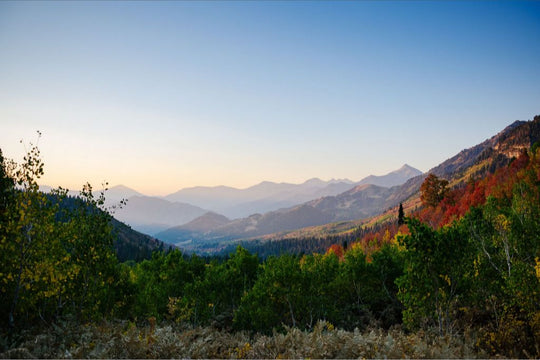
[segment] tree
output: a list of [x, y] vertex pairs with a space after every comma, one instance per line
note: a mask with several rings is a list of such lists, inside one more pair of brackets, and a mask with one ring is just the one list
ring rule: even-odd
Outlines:
[[252, 288], [242, 299], [240, 306], [234, 315], [234, 323], [237, 328], [246, 329], [270, 333], [273, 328], [279, 328], [282, 324], [296, 327], [301, 305], [305, 295], [302, 288], [302, 273], [298, 257], [287, 254], [276, 257], [270, 257], [260, 268], [260, 273]]
[[[2, 226], [0, 242], [0, 251], [2, 255], [2, 266], [1, 283], [4, 303], [2, 307], [8, 312], [8, 324], [12, 329], [15, 325], [15, 320], [18, 314], [29, 313], [36, 307], [40, 294], [53, 295], [47, 287], [47, 280], [54, 276], [54, 264], [57, 259], [47, 255], [48, 252], [54, 253], [54, 257], [59, 256], [58, 248], [54, 242], [55, 234], [54, 221], [56, 210], [44, 194], [40, 192], [37, 181], [43, 174], [43, 164], [38, 147], [30, 142], [30, 149], [25, 156], [22, 164], [11, 162], [9, 167], [2, 158], [2, 200], [4, 208], [2, 212]], [[18, 190], [13, 189], [12, 184], [17, 184]]]
[[401, 202], [399, 206], [398, 217], [398, 225], [403, 225], [405, 222], [405, 217], [402, 203]]
[[6, 162], [0, 154], [0, 317], [12, 328], [19, 325], [19, 319], [25, 319], [27, 325], [38, 318], [45, 321], [70, 313], [96, 316], [111, 311], [122, 295], [117, 283], [119, 271], [118, 263], [113, 251], [110, 221], [112, 215], [100, 208], [104, 202], [104, 193], [97, 200], [93, 197], [90, 185], [86, 185], [81, 193], [82, 198], [68, 206], [61, 206], [66, 200], [67, 190], [59, 188], [48, 194], [41, 193], [37, 182], [44, 172], [44, 167], [37, 145], [31, 144], [21, 164], [12, 161]]
[[195, 325], [212, 323], [221, 328], [231, 328], [234, 313], [239, 306], [242, 298], [252, 287], [256, 279], [259, 263], [258, 255], [252, 255], [239, 245], [235, 252], [225, 262], [219, 263], [215, 260], [206, 266], [204, 275], [197, 279], [193, 283], [186, 286], [185, 295], [181, 303], [186, 305], [184, 310], [189, 316], [180, 314], [183, 319], [190, 319]]
[[424, 205], [432, 207], [436, 207], [442, 200], [446, 195], [449, 189], [447, 188], [448, 184], [448, 181], [444, 179], [440, 179], [434, 174], [430, 173], [426, 178], [422, 184], [420, 188], [421, 196], [421, 200]]
[[407, 224], [412, 234], [398, 238], [400, 245], [404, 248], [405, 264], [405, 274], [398, 279], [399, 292], [398, 296], [404, 307], [403, 317], [405, 325], [413, 328], [422, 325], [434, 325], [438, 327], [441, 335], [448, 332], [452, 328], [456, 312], [460, 307], [460, 301], [467, 293], [470, 288], [470, 275], [472, 268], [474, 252], [467, 236], [465, 227], [456, 225], [439, 230], [435, 230], [415, 219], [408, 219]]
[[115, 279], [117, 279], [118, 261], [113, 249], [112, 217], [104, 207], [106, 189], [100, 193], [97, 197], [93, 194], [91, 185], [87, 183], [83, 188], [75, 208], [67, 214], [68, 220], [65, 224], [67, 238], [63, 245], [68, 251], [68, 256], [70, 263], [73, 267], [74, 276], [70, 284], [70, 300], [76, 314], [81, 317], [89, 317], [108, 312], [112, 308]]

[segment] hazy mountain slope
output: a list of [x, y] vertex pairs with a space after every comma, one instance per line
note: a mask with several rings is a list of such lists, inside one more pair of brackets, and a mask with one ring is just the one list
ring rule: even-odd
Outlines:
[[[294, 186], [290, 184], [278, 184], [266, 182], [256, 185], [253, 193], [261, 193], [270, 189], [275, 190], [277, 184], [283, 192], [273, 195], [273, 198], [267, 198], [249, 203], [239, 204], [246, 210], [250, 205], [252, 210], [266, 206], [270, 208], [278, 204], [277, 199], [289, 199], [280, 201], [281, 209], [267, 212], [253, 214], [247, 217], [234, 220], [226, 224], [207, 231], [193, 231], [180, 226], [155, 234], [159, 238], [166, 241], [178, 241], [195, 240], [202, 241], [244, 238], [297, 229], [304, 227], [324, 224], [335, 221], [349, 220], [371, 216], [382, 210], [393, 189], [369, 184], [356, 186], [352, 182], [334, 180], [327, 182], [317, 179], [311, 179], [302, 184]], [[397, 181], [395, 177], [405, 178], [419, 171], [409, 166], [405, 166], [389, 174], [386, 181]], [[294, 204], [294, 200], [299, 202], [304, 201], [299, 205]], [[286, 190], [296, 190], [291, 193]], [[312, 200], [315, 195], [320, 196]]]
[[125, 224], [113, 218], [113, 229], [116, 239], [114, 242], [114, 247], [119, 260], [123, 262], [129, 260], [139, 261], [151, 258], [151, 252], [158, 250], [165, 250], [171, 246], [161, 241], [132, 229]]
[[296, 205], [327, 194], [336, 194], [354, 186], [350, 180], [335, 180], [325, 181], [315, 178], [301, 184], [277, 183], [265, 181], [245, 189], [237, 189], [225, 186], [209, 187], [196, 187], [183, 189], [164, 197], [170, 201], [180, 201], [211, 210], [225, 215], [230, 218], [240, 218], [256, 213], [262, 213]]
[[230, 237], [247, 237], [297, 229], [307, 226], [321, 225], [329, 222], [356, 219], [371, 216], [379, 212], [384, 208], [387, 199], [396, 188], [387, 188], [374, 185], [359, 185], [338, 195], [322, 197], [288, 209], [284, 209], [260, 215], [253, 215], [246, 219], [240, 219], [224, 226], [212, 230], [213, 235], [221, 234]]
[[193, 231], [187, 229], [187, 225], [169, 229], [155, 235], [161, 240], [175, 243], [179, 241], [192, 240], [200, 241], [238, 239], [297, 229], [310, 226], [320, 225], [339, 220], [347, 220], [371, 216], [379, 211], [387, 196], [393, 190], [373, 185], [360, 185], [340, 195], [326, 197], [287, 209], [283, 209], [262, 214], [255, 214], [245, 218], [234, 220], [228, 223], [214, 228], [209, 231]]
[[270, 212], [263, 214], [255, 214], [245, 218], [236, 220], [215, 229], [210, 233], [214, 237], [247, 237], [260, 235], [274, 232], [290, 230], [301, 227], [324, 223], [330, 221], [330, 218], [323, 212], [309, 205], [305, 204], [290, 209]]
[[458, 154], [442, 163], [429, 171], [439, 176], [444, 177], [450, 180], [468, 180], [463, 178], [465, 176], [482, 176], [489, 172], [493, 172], [497, 168], [508, 164], [512, 158], [516, 158], [522, 151], [528, 149], [536, 142], [540, 139], [540, 116], [535, 116], [534, 120], [530, 121], [516, 121], [494, 136], [478, 145], [462, 151]]
[[170, 228], [160, 232], [155, 236], [160, 239], [169, 243], [176, 243], [184, 241], [188, 241], [194, 238], [200, 238], [212, 230], [221, 226], [224, 226], [232, 221], [222, 215], [212, 212], [208, 212], [183, 225]]
[[308, 204], [328, 215], [331, 221], [351, 220], [371, 216], [381, 211], [388, 197], [395, 190], [393, 189], [369, 184], [367, 185], [359, 185], [350, 190], [336, 196], [324, 197], [307, 203]]
[[[516, 121], [497, 134], [481, 143], [470, 148], [463, 150], [427, 172], [449, 180], [451, 186], [460, 186], [472, 178], [478, 178], [494, 172], [498, 168], [505, 166], [522, 151], [529, 149], [534, 143], [540, 140], [540, 116], [536, 116], [530, 121]], [[427, 173], [411, 179], [397, 189], [387, 200], [386, 207], [392, 207], [411, 197], [419, 195], [419, 189]]]
[[188, 230], [195, 232], [206, 232], [227, 224], [231, 222], [228, 218], [222, 215], [212, 212], [207, 212], [201, 216], [191, 221], [186, 224], [179, 227], [183, 229]]
[[399, 169], [391, 172], [385, 175], [379, 176], [371, 175], [365, 178], [358, 183], [358, 185], [370, 184], [385, 187], [391, 187], [401, 185], [411, 178], [421, 175], [422, 173], [421, 171], [410, 166], [406, 164]]
[[228, 207], [221, 208], [222, 213], [227, 214], [230, 218], [235, 219], [239, 219], [258, 213], [265, 213], [278, 210], [284, 208], [290, 208], [304, 201], [292, 200], [283, 200], [272, 198], [264, 198], [266, 199], [252, 200], [254, 201], [245, 202]]
[[163, 198], [171, 202], [182, 202], [192, 204], [199, 207], [212, 210], [228, 205], [230, 202], [242, 197], [242, 190], [225, 186], [208, 187], [202, 186], [196, 186], [198, 187], [184, 188]]
[[[372, 185], [361, 185], [335, 196], [329, 196], [310, 201], [302, 205], [262, 215], [257, 214], [244, 219], [234, 221], [224, 227], [218, 227], [211, 232], [213, 239], [244, 239], [271, 233], [265, 231], [289, 232], [296, 223], [296, 229], [300, 229], [301, 219], [310, 226], [320, 225], [336, 221], [356, 220], [378, 214], [410, 199], [408, 203], [417, 204], [420, 186], [427, 174], [423, 174], [411, 178], [401, 185], [388, 188]], [[540, 117], [536, 116], [533, 121], [523, 122], [516, 122], [506, 128], [496, 135], [480, 144], [464, 150], [429, 171], [449, 180], [452, 186], [459, 186], [467, 181], [471, 176], [475, 177], [483, 175], [507, 164], [522, 151], [528, 148], [540, 139]], [[347, 226], [339, 222], [340, 231], [346, 231]], [[358, 221], [352, 221], [351, 227], [358, 226]], [[310, 234], [316, 233], [316, 228], [310, 228]], [[325, 232], [332, 231], [328, 229], [329, 225], [325, 225]], [[271, 238], [280, 238], [275, 233]]]
[[[448, 179], [453, 186], [460, 186], [466, 182], [472, 177], [482, 177], [506, 165], [522, 151], [529, 149], [532, 145], [540, 140], [540, 116], [535, 116], [533, 121], [517, 121], [504, 129], [496, 135], [473, 147], [463, 150], [454, 156], [446, 160], [429, 171], [441, 177]], [[376, 223], [388, 219], [395, 219], [397, 215], [397, 206], [400, 202], [404, 202], [404, 207], [412, 209], [420, 204], [419, 195], [419, 189], [427, 173], [410, 179], [402, 185], [393, 188], [383, 207], [385, 211], [371, 221]], [[340, 232], [346, 232], [359, 226], [359, 220], [348, 223], [339, 223], [303, 229], [294, 232], [294, 237], [301, 237], [303, 233], [312, 236], [317, 233], [326, 234], [334, 234]], [[277, 239], [290, 235], [272, 234], [268, 238]]]
[[107, 202], [118, 202], [123, 199], [128, 199], [134, 196], [144, 196], [144, 195], [135, 190], [123, 185], [117, 185], [108, 189], [105, 193], [105, 195]]
[[175, 203], [162, 199], [154, 197], [140, 196], [134, 196], [129, 198], [127, 204], [123, 208], [116, 211], [115, 218], [130, 225], [135, 229], [139, 231], [152, 234], [168, 228], [186, 223], [207, 212], [207, 210], [188, 204], [175, 202]]
[[355, 185], [370, 183], [381, 186], [390, 186], [401, 184], [411, 177], [421, 172], [405, 164], [402, 168], [382, 176], [370, 176], [359, 183], [355, 183], [347, 179], [333, 179], [327, 182], [317, 178], [310, 179], [301, 184], [277, 183], [265, 181], [245, 189], [237, 189], [225, 186], [209, 187], [196, 187], [183, 189], [164, 197], [170, 201], [177, 201], [191, 204], [223, 214], [230, 218], [235, 219], [245, 217], [255, 213], [264, 213], [301, 204], [325, 196], [334, 196], [352, 189]]
[[[355, 186], [352, 182], [345, 180], [346, 181], [332, 182], [334, 181], [324, 182], [319, 179], [311, 179], [300, 186], [296, 185], [287, 189], [282, 188], [281, 191], [270, 195], [266, 194], [263, 198], [230, 206], [222, 209], [222, 212], [228, 214], [233, 218], [239, 218], [248, 216], [257, 213], [264, 213], [281, 209], [293, 207], [319, 197], [336, 195], [350, 189]], [[306, 184], [311, 182], [311, 185]]]
[[201, 242], [229, 240], [257, 236], [277, 232], [292, 230], [297, 228], [327, 223], [332, 220], [329, 216], [323, 212], [309, 205], [305, 204], [289, 209], [269, 212], [264, 214], [255, 214], [245, 218], [234, 220], [208, 231], [194, 231], [188, 230], [186, 226], [182, 226], [165, 230], [157, 234], [156, 237], [164, 241], [175, 243], [191, 240]]

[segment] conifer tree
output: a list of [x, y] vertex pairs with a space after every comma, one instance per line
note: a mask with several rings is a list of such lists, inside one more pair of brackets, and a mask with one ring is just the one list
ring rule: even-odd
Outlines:
[[399, 206], [398, 217], [398, 225], [403, 225], [405, 222], [404, 217], [405, 217], [402, 203], [401, 202]]

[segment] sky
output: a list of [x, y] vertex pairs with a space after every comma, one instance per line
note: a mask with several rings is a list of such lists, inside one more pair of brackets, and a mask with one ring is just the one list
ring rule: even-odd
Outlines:
[[1, 1], [0, 6], [0, 146], [5, 156], [20, 162], [29, 143], [37, 141], [36, 130], [42, 133], [39, 144], [46, 171], [40, 183], [77, 190], [88, 181], [98, 188], [104, 180], [111, 185], [122, 184], [149, 195], [165, 195], [186, 187], [224, 185], [243, 188], [265, 181], [300, 183], [311, 178], [346, 178], [357, 181], [370, 174], [381, 175], [408, 164], [425, 172], [462, 150], [486, 140], [516, 120], [529, 120], [540, 112], [540, 2], [533, 1], [395, 1], [263, 1], [217, 1], [19, 2]]

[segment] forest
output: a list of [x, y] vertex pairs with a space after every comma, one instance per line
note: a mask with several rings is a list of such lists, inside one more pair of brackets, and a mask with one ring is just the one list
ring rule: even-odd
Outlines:
[[146, 358], [183, 357], [219, 358], [378, 357], [540, 357], [540, 151], [537, 144], [509, 164], [479, 179], [472, 179], [464, 186], [453, 188], [445, 180], [429, 174], [421, 188], [422, 207], [392, 222], [333, 242], [313, 242], [313, 251], [259, 254], [256, 246], [237, 247], [231, 255], [212, 258], [183, 254], [180, 250], [156, 249], [149, 258], [141, 261], [120, 261], [114, 249], [115, 230], [110, 209], [104, 208], [105, 193], [94, 194], [91, 184], [85, 184], [77, 201], [68, 198], [66, 190], [59, 188], [50, 195], [40, 193], [37, 181], [45, 170], [37, 146], [32, 146], [21, 164], [0, 156], [0, 315], [1, 333], [0, 352], [3, 357], [69, 358], [74, 357]]

